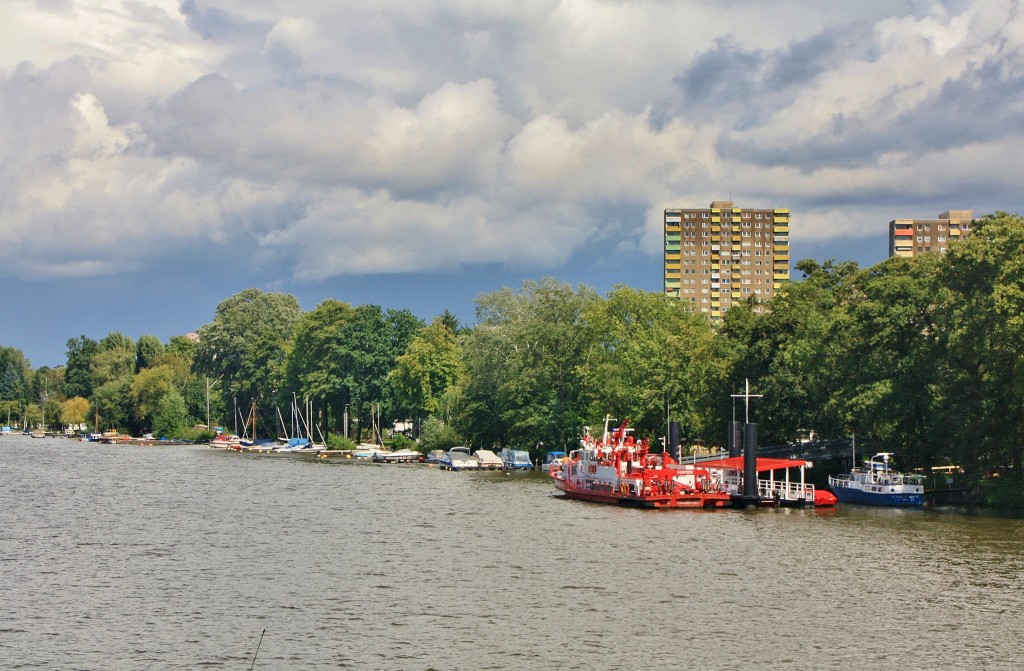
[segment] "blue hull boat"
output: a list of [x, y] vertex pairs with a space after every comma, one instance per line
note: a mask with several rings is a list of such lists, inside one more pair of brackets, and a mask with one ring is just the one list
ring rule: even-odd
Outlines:
[[891, 468], [892, 453], [879, 453], [864, 463], [864, 467], [854, 467], [850, 473], [829, 478], [829, 487], [839, 502], [878, 506], [903, 507], [922, 507], [924, 502], [924, 480], [922, 475], [899, 473]]

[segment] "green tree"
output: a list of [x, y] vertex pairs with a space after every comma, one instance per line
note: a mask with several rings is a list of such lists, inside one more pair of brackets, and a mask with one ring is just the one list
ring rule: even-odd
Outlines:
[[447, 308], [442, 314], [435, 318], [435, 321], [440, 321], [445, 326], [454, 334], [459, 334], [461, 327], [459, 321]]
[[1019, 480], [1024, 462], [1024, 316], [1024, 217], [999, 212], [974, 223], [975, 229], [971, 237], [950, 245], [939, 274], [940, 286], [948, 292], [939, 319], [938, 333], [945, 353], [943, 376], [946, 404], [944, 411], [958, 420], [947, 439], [953, 446], [956, 460], [977, 478], [988, 468], [1010, 466]]
[[136, 344], [136, 372], [140, 371], [153, 365], [154, 359], [164, 353], [165, 349], [164, 345], [156, 336], [145, 334], [140, 337]]
[[827, 261], [823, 264], [805, 260], [796, 265], [804, 275], [803, 281], [790, 282], [777, 292], [767, 309], [758, 315], [752, 303], [742, 303], [729, 310], [721, 335], [728, 340], [722, 349], [734, 357], [732, 371], [717, 394], [719, 426], [734, 418], [743, 419], [743, 412], [737, 414], [738, 403], [730, 396], [742, 392], [748, 379], [754, 392], [763, 396], [751, 405], [751, 420], [759, 423], [759, 440], [764, 444], [781, 443], [795, 439], [803, 429], [814, 429], [827, 436], [838, 429], [826, 409], [831, 393], [835, 360], [832, 325], [838, 307], [852, 291], [852, 279], [859, 269], [856, 263]]
[[826, 379], [832, 392], [824, 409], [835, 419], [834, 424], [877, 441], [880, 448], [899, 453], [911, 463], [927, 467], [935, 463], [943, 449], [949, 416], [943, 409], [944, 400], [937, 384], [941, 352], [937, 346], [935, 317], [937, 295], [936, 274], [940, 259], [937, 254], [910, 258], [894, 258], [859, 272], [851, 278], [852, 291], [837, 309], [831, 326], [833, 355], [831, 369], [819, 371], [816, 376]]
[[188, 336], [172, 336], [164, 349], [166, 354], [174, 355], [187, 362], [191, 365], [197, 348], [196, 342]]
[[138, 421], [142, 429], [152, 426], [155, 414], [162, 399], [173, 391], [184, 402], [175, 385], [175, 376], [173, 368], [169, 365], [160, 365], [150, 368], [145, 368], [136, 375], [130, 384], [130, 396], [132, 404], [132, 414]]
[[0, 400], [11, 401], [23, 401], [27, 399], [29, 390], [28, 380], [30, 375], [30, 366], [28, 361], [20, 350], [10, 347], [0, 347]]
[[439, 317], [413, 337], [403, 354], [398, 357], [387, 378], [394, 392], [397, 411], [410, 418], [418, 418], [436, 415], [440, 412], [444, 395], [457, 381], [462, 372], [462, 363], [459, 345], [455, 333], [451, 328], [451, 322]]
[[[520, 445], [555, 445], [565, 449], [575, 445], [585, 416], [581, 368], [591, 348], [585, 316], [592, 304], [599, 299], [594, 290], [581, 286], [575, 291], [571, 286], [546, 277], [539, 282], [526, 281], [518, 293], [507, 288], [477, 298], [478, 324], [466, 342], [466, 384], [461, 391], [464, 406], [459, 415], [460, 427], [467, 427], [467, 437], [483, 440], [494, 437]], [[496, 412], [500, 425], [475, 426], [474, 420], [488, 406]], [[489, 400], [483, 394], [494, 394]]]
[[65, 401], [62, 405], [60, 413], [60, 419], [63, 424], [68, 425], [74, 424], [76, 425], [85, 423], [89, 415], [90, 405], [87, 399], [77, 396]]
[[220, 380], [223, 388], [230, 394], [243, 399], [268, 398], [273, 390], [283, 388], [286, 356], [301, 316], [301, 309], [295, 297], [280, 293], [266, 293], [253, 287], [234, 295], [218, 304], [213, 321], [198, 329], [199, 341], [195, 354], [194, 365], [199, 374]]
[[346, 328], [356, 312], [349, 304], [334, 300], [326, 300], [302, 317], [296, 329], [294, 346], [290, 351], [287, 362], [287, 388], [302, 396], [321, 399], [335, 411], [333, 415], [340, 418], [346, 405], [352, 402], [348, 379], [341, 360], [346, 349]]
[[65, 368], [65, 390], [68, 397], [81, 396], [87, 398], [91, 396], [94, 386], [92, 363], [92, 358], [99, 350], [99, 344], [94, 340], [82, 335], [67, 341], [67, 362]]
[[707, 385], [716, 363], [713, 344], [715, 335], [706, 316], [695, 312], [689, 304], [659, 293], [650, 293], [618, 285], [605, 299], [592, 302], [586, 316], [592, 346], [583, 366], [586, 393], [589, 403], [588, 420], [593, 425], [599, 425], [607, 413], [620, 420], [628, 418], [640, 436], [663, 436], [666, 430], [665, 403], [669, 402], [673, 418], [681, 422], [684, 436], [695, 438], [707, 433], [702, 405], [708, 394]]
[[136, 370], [136, 352], [135, 343], [127, 336], [119, 332], [111, 332], [97, 343], [97, 349], [90, 358], [91, 380], [94, 387], [101, 386], [112, 381], [129, 380]]
[[171, 388], [159, 400], [153, 418], [153, 436], [172, 438], [181, 437], [187, 425], [188, 413], [184, 399], [175, 389]]
[[438, 417], [428, 417], [423, 424], [420, 439], [420, 450], [426, 453], [435, 449], [447, 450], [460, 444], [460, 439], [455, 429]]
[[345, 326], [341, 343], [333, 353], [333, 362], [343, 374], [342, 383], [350, 400], [350, 408], [360, 435], [367, 424], [364, 420], [371, 415], [371, 404], [391, 402], [387, 378], [397, 359], [406, 349], [413, 336], [424, 325], [407, 310], [385, 310], [375, 305], [361, 305], [356, 308]]
[[128, 377], [114, 378], [95, 389], [92, 398], [94, 406], [98, 412], [101, 430], [114, 429], [121, 431], [129, 431], [133, 428], [131, 394], [131, 379]]

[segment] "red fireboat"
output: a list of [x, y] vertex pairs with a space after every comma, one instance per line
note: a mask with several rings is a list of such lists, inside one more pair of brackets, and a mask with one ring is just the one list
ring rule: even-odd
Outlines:
[[710, 470], [697, 465], [681, 465], [668, 454], [651, 454], [647, 439], [637, 442], [630, 433], [627, 420], [610, 434], [608, 427], [611, 418], [606, 418], [604, 434], [598, 439], [588, 434], [581, 439], [581, 447], [550, 468], [549, 473], [558, 489], [564, 492], [569, 498], [639, 508], [683, 508], [712, 509], [731, 507], [732, 500], [722, 481]]

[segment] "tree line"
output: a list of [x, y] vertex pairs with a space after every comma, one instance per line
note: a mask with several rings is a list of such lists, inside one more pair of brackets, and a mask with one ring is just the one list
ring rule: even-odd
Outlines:
[[604, 415], [629, 419], [640, 435], [664, 436], [667, 409], [689, 443], [723, 444], [725, 423], [736, 415], [735, 395], [748, 378], [761, 398], [754, 405], [763, 444], [790, 442], [811, 432], [822, 437], [856, 436], [876, 449], [897, 452], [907, 467], [958, 464], [976, 478], [996, 468], [1021, 476], [1024, 392], [1024, 219], [1000, 212], [975, 222], [973, 237], [949, 246], [948, 253], [891, 259], [865, 269], [852, 262], [798, 262], [796, 277], [765, 304], [753, 299], [733, 305], [718, 325], [686, 302], [620, 285], [606, 295], [548, 278], [478, 296], [475, 325], [463, 328], [448, 311], [426, 324], [408, 311], [327, 300], [305, 314], [293, 296], [248, 289], [223, 301], [195, 340], [179, 335], [166, 343], [145, 334], [137, 342], [117, 332], [97, 341], [81, 335], [68, 341], [66, 366], [33, 370], [19, 350], [0, 348], [0, 400], [27, 422], [87, 422], [98, 415], [103, 426], [171, 436], [208, 421], [230, 427], [244, 415], [237, 408], [258, 408], [260, 435], [280, 434], [288, 407], [307, 400], [323, 433], [366, 441], [398, 419], [411, 421], [424, 449], [462, 443], [478, 447], [511, 446], [535, 450], [572, 448], [583, 425], [600, 426]]

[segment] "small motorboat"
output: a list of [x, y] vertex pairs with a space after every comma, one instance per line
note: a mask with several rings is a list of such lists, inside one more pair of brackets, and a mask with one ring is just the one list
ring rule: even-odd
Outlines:
[[442, 470], [450, 470], [454, 471], [469, 470], [478, 470], [480, 464], [471, 454], [470, 448], [462, 446], [458, 446], [450, 449], [440, 457], [438, 464]]

